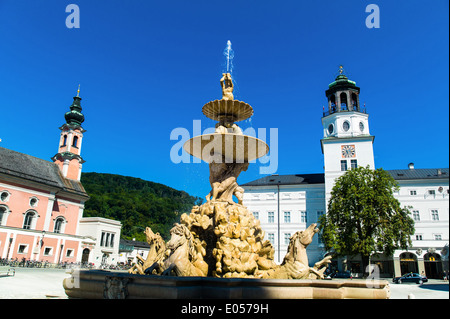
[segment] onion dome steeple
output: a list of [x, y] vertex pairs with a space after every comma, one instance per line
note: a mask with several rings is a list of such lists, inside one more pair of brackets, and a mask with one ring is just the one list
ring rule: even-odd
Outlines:
[[66, 122], [59, 128], [61, 131], [58, 149], [58, 153], [51, 158], [60, 168], [63, 176], [67, 178], [79, 181], [81, 176], [82, 164], [85, 162], [81, 156], [81, 149], [84, 130], [81, 125], [84, 121], [84, 115], [81, 113], [82, 109], [80, 103], [81, 99], [79, 95], [80, 90], [78, 86], [77, 94], [71, 106], [70, 107], [70, 111], [65, 113], [65, 118]]
[[74, 100], [71, 106], [70, 107], [70, 111], [65, 113], [65, 119], [67, 124], [77, 126], [81, 126], [81, 125], [84, 121], [84, 116], [81, 112], [82, 108], [80, 104], [81, 99], [79, 96], [80, 88], [80, 84], [77, 91], [77, 95], [73, 98]]

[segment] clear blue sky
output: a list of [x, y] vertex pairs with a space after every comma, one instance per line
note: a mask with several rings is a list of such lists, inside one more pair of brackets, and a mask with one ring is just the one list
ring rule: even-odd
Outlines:
[[[193, 120], [202, 120], [203, 129], [214, 124], [200, 112], [204, 103], [222, 97], [219, 82], [224, 61], [222, 52], [230, 39], [235, 53], [233, 75], [236, 82], [235, 97], [253, 106], [254, 117], [241, 125], [259, 128], [278, 128], [279, 148], [278, 174], [323, 173], [323, 156], [320, 149], [322, 107], [327, 103], [324, 91], [336, 76], [339, 64], [343, 64], [348, 76], [361, 87], [360, 102], [365, 103], [369, 116], [371, 134], [375, 135], [375, 166], [387, 169], [406, 168], [409, 162], [414, 162], [417, 168], [449, 167], [449, 31], [448, 0], [348, 1], [323, 0], [319, 1], [240, 1], [36, 0], [0, 0], [0, 130], [1, 146], [48, 160], [57, 152], [61, 126], [80, 82], [85, 132], [81, 154], [86, 161], [82, 171], [121, 174], [158, 182], [202, 197], [209, 191], [208, 164], [173, 164], [170, 159], [170, 150], [176, 142], [169, 139], [173, 128], [184, 127], [192, 133]], [[67, 29], [65, 8], [72, 2], [80, 7], [80, 29]], [[380, 7], [380, 29], [367, 29], [365, 8], [372, 2]], [[262, 177], [257, 163], [238, 178], [243, 183]]]

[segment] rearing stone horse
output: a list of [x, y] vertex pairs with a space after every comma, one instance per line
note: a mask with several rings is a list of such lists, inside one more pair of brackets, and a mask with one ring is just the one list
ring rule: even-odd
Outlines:
[[148, 274], [152, 274], [153, 270], [164, 275], [189, 276], [206, 276], [208, 271], [208, 266], [203, 259], [205, 253], [204, 243], [194, 239], [190, 231], [186, 226], [176, 223], [174, 227], [171, 230], [171, 239], [166, 245], [166, 259], [160, 263], [156, 262], [144, 272]]
[[266, 278], [289, 279], [323, 279], [324, 275], [323, 274], [326, 268], [325, 266], [332, 261], [331, 260], [332, 256], [328, 256], [315, 264], [314, 267], [309, 267], [308, 256], [307, 258], [306, 248], [312, 241], [313, 235], [319, 231], [316, 224], [313, 223], [303, 231], [298, 231], [291, 237], [287, 253], [281, 265], [272, 272], [269, 270], [264, 277]]
[[163, 239], [159, 233], [154, 234], [150, 227], [146, 227], [145, 233], [147, 242], [150, 246], [150, 249], [146, 259], [145, 260], [139, 255], [136, 256], [137, 260], [136, 264], [129, 270], [129, 273], [138, 274], [144, 274], [145, 269], [146, 269], [155, 263], [161, 261], [164, 255], [166, 249], [165, 243]]

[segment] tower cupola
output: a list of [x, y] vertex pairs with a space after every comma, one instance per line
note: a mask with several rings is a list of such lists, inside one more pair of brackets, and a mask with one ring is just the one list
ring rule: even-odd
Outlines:
[[328, 110], [324, 110], [323, 116], [327, 116], [333, 113], [338, 112], [354, 111], [359, 112], [366, 112], [360, 106], [359, 98], [360, 88], [356, 86], [356, 82], [349, 79], [346, 75], [342, 65], [339, 68], [339, 73], [333, 82], [328, 85], [328, 89], [325, 93], [328, 100]]
[[361, 108], [359, 98], [360, 88], [356, 86], [356, 82], [349, 79], [344, 73], [342, 64], [339, 68], [339, 73], [333, 82], [328, 85], [328, 88], [325, 92], [328, 102], [328, 110], [323, 109], [322, 123], [324, 127], [324, 138], [346, 138], [360, 136], [366, 136], [370, 135], [369, 130], [368, 116], [365, 107]]

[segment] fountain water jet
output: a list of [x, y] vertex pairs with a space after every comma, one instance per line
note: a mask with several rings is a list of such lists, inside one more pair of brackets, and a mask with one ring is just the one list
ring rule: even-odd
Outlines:
[[227, 42], [227, 45], [224, 51], [224, 54], [226, 58], [226, 72], [224, 73], [228, 73], [232, 74], [233, 67], [233, 63], [232, 63], [234, 56], [234, 52], [231, 47], [231, 42], [229, 39]]

